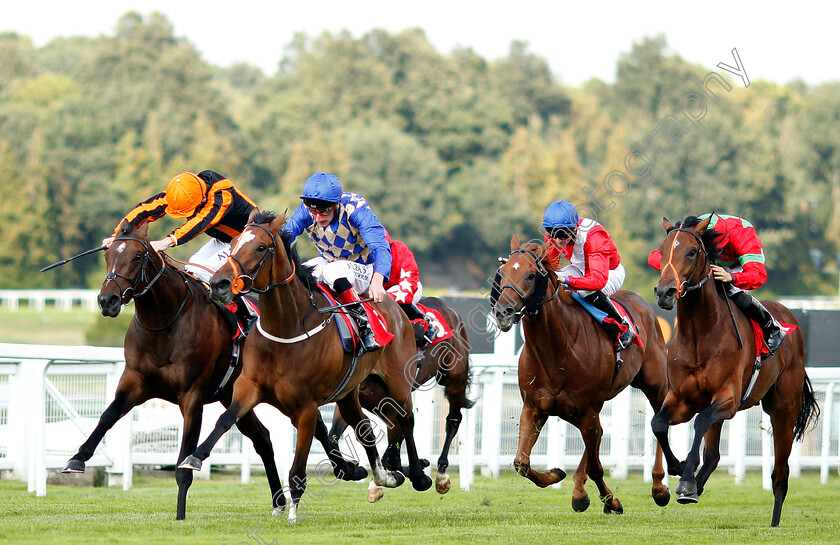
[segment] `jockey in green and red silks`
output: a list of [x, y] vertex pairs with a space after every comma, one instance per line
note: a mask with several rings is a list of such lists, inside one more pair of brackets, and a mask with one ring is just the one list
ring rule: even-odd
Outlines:
[[[772, 354], [777, 351], [785, 336], [785, 332], [760, 301], [745, 291], [759, 288], [767, 281], [767, 273], [762, 245], [753, 225], [748, 221], [736, 216], [712, 213], [696, 217], [697, 222], [711, 218], [708, 228], [718, 235], [717, 244], [718, 259], [711, 265], [713, 277], [723, 284], [730, 299], [751, 319], [761, 326], [768, 351]], [[661, 270], [661, 255], [658, 249], [650, 253], [648, 263], [657, 270]], [[683, 222], [689, 222], [690, 217]]]
[[[591, 218], [580, 218], [574, 205], [567, 201], [556, 201], [547, 206], [541, 226], [545, 229], [544, 237], [550, 263], [557, 271], [559, 280], [607, 315], [603, 325], [613, 337], [618, 337], [616, 352], [628, 347], [636, 334], [618, 312], [609, 297], [622, 287], [625, 277], [625, 272], [620, 255], [611, 237], [601, 224]], [[570, 261], [569, 265], [558, 269], [561, 255]]]

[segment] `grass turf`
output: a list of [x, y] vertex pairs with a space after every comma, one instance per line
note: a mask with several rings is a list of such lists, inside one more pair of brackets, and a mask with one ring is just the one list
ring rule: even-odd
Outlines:
[[[819, 476], [811, 472], [792, 480], [779, 528], [769, 528], [773, 500], [771, 492], [762, 489], [759, 473], [751, 472], [740, 486], [724, 471], [715, 472], [698, 505], [678, 505], [674, 497], [666, 508], [658, 508], [650, 497], [650, 486], [636, 473], [626, 480], [607, 480], [626, 510], [623, 515], [604, 515], [593, 483], [586, 484], [593, 501], [588, 511], [576, 514], [571, 508], [571, 476], [560, 490], [541, 489], [509, 471], [497, 479], [478, 477], [470, 492], [460, 491], [456, 474], [451, 492], [443, 497], [434, 492], [416, 493], [407, 485], [387, 492], [383, 500], [373, 506], [366, 502], [366, 486], [349, 482], [326, 487], [310, 479], [308, 510], [301, 508], [299, 525], [287, 526], [286, 516], [272, 517], [268, 508], [269, 494], [264, 476], [255, 474], [253, 484], [241, 486], [236, 475], [214, 475], [212, 481], [194, 481], [187, 505], [187, 521], [174, 521], [176, 487], [172, 473], [162, 476], [136, 475], [133, 489], [49, 486], [47, 497], [39, 498], [26, 492], [25, 482], [0, 480], [0, 543], [124, 543], [133, 544], [170, 543], [228, 545], [260, 542], [247, 534], [246, 526], [257, 529], [264, 542], [322, 544], [350, 543], [405, 544], [436, 543], [529, 543], [714, 544], [837, 544], [840, 533], [840, 487], [834, 474], [828, 485], [819, 485]], [[677, 479], [671, 478], [672, 491]]]

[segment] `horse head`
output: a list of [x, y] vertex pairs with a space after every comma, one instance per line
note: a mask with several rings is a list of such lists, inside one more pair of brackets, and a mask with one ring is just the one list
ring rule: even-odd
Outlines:
[[501, 330], [508, 331], [525, 315], [535, 315], [544, 302], [550, 274], [554, 272], [548, 261], [548, 253], [544, 245], [530, 242], [522, 245], [517, 236], [513, 235], [511, 242], [511, 254], [498, 270], [495, 278], [491, 295], [491, 310]]
[[[254, 210], [241, 234], [232, 243], [231, 254], [227, 261], [210, 279], [211, 297], [218, 303], [227, 304], [231, 302], [234, 296], [252, 291], [263, 293], [274, 287], [288, 283], [295, 275], [295, 260], [289, 258], [281, 231], [285, 221], [285, 213], [279, 216], [269, 212], [264, 213]], [[287, 280], [280, 282], [274, 282], [274, 277], [281, 275]]]
[[692, 291], [701, 287], [710, 278], [712, 260], [709, 251], [716, 251], [715, 240], [717, 235], [707, 230], [712, 216], [701, 221], [692, 215], [673, 226], [665, 217], [662, 222], [667, 235], [660, 247], [661, 261], [660, 278], [654, 290], [658, 305], [665, 310], [673, 309], [677, 300]]
[[[122, 305], [127, 304], [133, 299], [145, 293], [163, 269], [163, 261], [147, 241], [148, 224], [146, 223], [136, 229], [131, 228], [127, 221], [123, 220], [119, 226], [113, 242], [105, 253], [107, 273], [97, 299], [103, 315], [109, 317], [116, 317], [120, 313]], [[147, 271], [148, 265], [156, 268], [156, 275], [152, 276]]]

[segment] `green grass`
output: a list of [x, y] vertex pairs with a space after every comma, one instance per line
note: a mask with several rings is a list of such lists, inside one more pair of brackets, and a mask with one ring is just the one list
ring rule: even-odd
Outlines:
[[373, 505], [366, 503], [366, 486], [349, 482], [327, 488], [311, 480], [311, 504], [296, 527], [287, 526], [285, 517], [272, 517], [268, 508], [269, 495], [264, 476], [255, 476], [253, 484], [241, 486], [236, 475], [214, 475], [212, 481], [195, 481], [189, 497], [186, 521], [174, 521], [175, 485], [173, 476], [136, 476], [133, 490], [49, 486], [47, 497], [39, 498], [26, 492], [26, 483], [0, 480], [0, 543], [40, 544], [47, 543], [163, 543], [228, 545], [257, 542], [246, 535], [245, 526], [261, 526], [260, 534], [266, 542], [320, 544], [516, 543], [667, 544], [837, 544], [840, 533], [840, 489], [836, 475], [825, 487], [812, 472], [792, 481], [779, 528], [769, 528], [773, 494], [761, 488], [759, 473], [750, 473], [744, 483], [737, 487], [725, 471], [716, 471], [698, 505], [679, 505], [673, 500], [666, 508], [658, 508], [650, 497], [650, 487], [635, 473], [627, 480], [607, 481], [624, 506], [624, 515], [604, 515], [592, 482], [586, 487], [593, 496], [591, 508], [582, 514], [571, 511], [571, 476], [560, 490], [538, 489], [523, 478], [510, 472], [495, 480], [478, 477], [470, 492], [460, 491], [455, 475], [451, 492], [443, 497], [432, 491], [417, 494], [406, 485], [396, 490], [388, 490], [383, 500]]
[[68, 311], [49, 306], [41, 312], [33, 308], [21, 306], [16, 312], [0, 306], [0, 342], [7, 343], [64, 345], [81, 345], [122, 346], [126, 329], [133, 315], [133, 306], [124, 308], [118, 318], [105, 318], [96, 310], [85, 310], [75, 307]]

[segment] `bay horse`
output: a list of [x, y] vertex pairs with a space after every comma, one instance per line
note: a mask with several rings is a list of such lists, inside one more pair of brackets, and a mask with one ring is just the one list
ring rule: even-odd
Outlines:
[[[453, 440], [459, 429], [462, 419], [462, 409], [471, 409], [476, 402], [467, 398], [467, 389], [470, 382], [469, 354], [470, 348], [465, 325], [456, 311], [439, 298], [428, 297], [418, 301], [424, 306], [440, 312], [452, 330], [452, 336], [436, 343], [417, 353], [415, 357], [417, 364], [417, 375], [412, 387], [414, 391], [432, 379], [444, 389], [444, 394], [450, 405], [445, 421], [445, 437], [440, 456], [437, 461], [436, 491], [441, 494], [448, 493], [452, 482], [446, 472], [449, 465], [448, 454]], [[400, 451], [403, 438], [400, 427], [394, 426], [396, 412], [390, 404], [383, 404], [386, 394], [379, 383], [369, 378], [360, 384], [359, 397], [361, 406], [379, 416], [388, 427], [388, 446], [382, 457], [384, 468], [394, 471], [401, 470]], [[338, 441], [348, 426], [336, 408], [329, 433], [333, 440]], [[372, 485], [367, 497], [370, 502], [378, 501], [384, 495], [381, 487]]]
[[[810, 381], [805, 371], [804, 345], [801, 328], [789, 332], [776, 354], [763, 360], [751, 391], [750, 386], [756, 365], [756, 344], [749, 321], [741, 311], [729, 312], [726, 299], [716, 290], [716, 282], [707, 282], [711, 277], [711, 267], [719, 253], [717, 242], [719, 235], [708, 228], [711, 217], [704, 220], [691, 216], [673, 226], [665, 217], [662, 222], [667, 235], [660, 247], [662, 263], [660, 278], [654, 289], [659, 307], [670, 310], [677, 306], [677, 322], [668, 349], [669, 390], [661, 409], [650, 423], [664, 451], [670, 475], [681, 476], [677, 491], [679, 503], [696, 503], [707, 481], [720, 460], [719, 443], [723, 422], [742, 410], [760, 404], [772, 421], [775, 457], [772, 479], [774, 502], [771, 526], [778, 526], [788, 488], [789, 470], [788, 461], [794, 439], [800, 440], [819, 412]], [[685, 462], [679, 462], [668, 444], [668, 427], [689, 421], [695, 414], [694, 437]], [[781, 304], [770, 301], [762, 302], [779, 322], [798, 325], [794, 315]], [[695, 474], [700, 462], [700, 442], [703, 437], [705, 441], [702, 468]]]
[[[119, 380], [114, 400], [102, 414], [95, 429], [63, 469], [63, 473], [84, 473], [85, 465], [108, 430], [134, 407], [152, 398], [159, 398], [178, 405], [185, 420], [178, 460], [194, 450], [198, 442], [204, 405], [216, 401], [230, 405], [234, 381], [241, 369], [230, 367], [233, 346], [230, 326], [209, 296], [208, 290], [194, 277], [170, 265], [152, 248], [147, 239], [148, 223], [134, 230], [125, 221], [120, 224], [114, 242], [105, 253], [107, 273], [98, 297], [98, 303], [104, 316], [116, 317], [125, 303], [135, 302], [135, 315], [126, 333], [124, 346], [126, 367]], [[237, 424], [241, 432], [252, 441], [265, 466], [274, 508], [286, 504], [268, 431], [251, 410]], [[185, 519], [187, 493], [193, 479], [191, 471], [176, 469], [175, 475], [178, 488], [176, 520]]]
[[289, 484], [292, 501], [288, 516], [289, 524], [297, 523], [299, 501], [305, 492], [307, 459], [313, 435], [321, 441], [338, 477], [347, 480], [360, 480], [368, 474], [363, 467], [342, 457], [337, 444], [329, 438], [318, 407], [331, 401], [336, 402], [343, 416], [353, 427], [368, 456], [375, 483], [394, 488], [404, 482], [405, 476], [384, 469], [375, 446], [373, 427], [362, 413], [357, 388], [366, 377], [378, 383], [388, 395], [387, 401], [397, 412], [396, 419], [405, 437], [410, 464], [408, 477], [417, 491], [426, 491], [433, 483], [421, 467], [413, 437], [414, 419], [411, 398], [411, 386], [416, 375], [414, 332], [408, 319], [390, 296], [377, 306], [395, 338], [381, 349], [358, 356], [345, 353], [339, 332], [332, 322], [336, 318], [321, 314], [318, 309], [331, 305], [318, 290], [310, 270], [302, 265], [288, 235], [281, 230], [286, 216], [254, 211], [242, 233], [234, 242], [231, 257], [210, 279], [212, 297], [221, 303], [229, 302], [235, 294], [252, 290], [259, 293], [261, 317], [243, 345], [243, 370], [234, 384], [232, 401], [228, 409], [221, 415], [209, 437], [178, 467], [197, 470], [209, 455], [213, 446], [230, 427], [259, 403], [269, 403], [288, 416], [298, 431], [295, 454], [289, 475]]
[[[623, 513], [623, 506], [604, 482], [599, 450], [603, 433], [599, 414], [605, 402], [613, 398], [630, 385], [642, 391], [657, 412], [667, 392], [664, 338], [651, 306], [635, 293], [620, 289], [613, 297], [632, 315], [645, 348], [634, 344], [621, 352], [624, 361], [617, 369], [613, 343], [595, 320], [560, 283], [545, 246], [534, 242], [521, 244], [516, 234], [511, 239], [511, 255], [498, 270], [491, 295], [492, 312], [501, 330], [508, 331], [521, 319], [526, 341], [520, 354], [518, 376], [523, 406], [520, 419], [519, 442], [514, 462], [516, 471], [542, 488], [565, 479], [566, 473], [557, 468], [541, 473], [530, 466], [530, 454], [549, 416], [558, 416], [580, 430], [585, 448], [580, 464], [574, 474], [573, 509], [579, 512], [587, 509], [591, 502], [584, 486], [588, 476], [596, 483], [605, 513]], [[653, 472], [652, 496], [659, 506], [666, 506], [670, 499], [670, 492], [665, 484], [661, 449], [657, 446]]]

